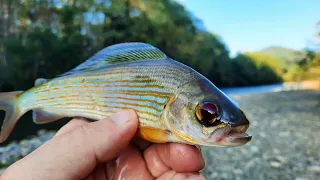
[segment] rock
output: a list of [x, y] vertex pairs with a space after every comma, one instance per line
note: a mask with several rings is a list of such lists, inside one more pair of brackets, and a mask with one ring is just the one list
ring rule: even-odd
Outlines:
[[256, 146], [251, 146], [250, 148], [253, 153], [255, 153], [259, 151], [259, 148]]
[[230, 174], [224, 173], [222, 173], [221, 176], [221, 178], [226, 179], [233, 179], [228, 175]]
[[287, 162], [288, 161], [287, 157], [285, 157], [280, 155], [275, 158], [278, 160], [283, 164]]
[[275, 148], [274, 147], [273, 151], [275, 154], [279, 154], [280, 153], [279, 149]]
[[254, 159], [246, 163], [245, 167], [243, 168], [248, 169], [249, 169], [253, 167], [254, 167], [255, 163], [255, 160]]
[[278, 126], [279, 124], [280, 123], [276, 120], [274, 121], [272, 121], [271, 126], [274, 127]]
[[308, 179], [300, 177], [296, 177], [298, 178], [295, 178], [295, 180], [308, 180]]
[[271, 161], [270, 163], [271, 167], [276, 168], [280, 168], [281, 167], [281, 163], [275, 161]]
[[279, 136], [284, 137], [289, 137], [290, 136], [290, 132], [288, 131], [283, 131], [285, 132], [281, 132], [280, 131]]
[[214, 179], [218, 177], [218, 173], [214, 172], [215, 173], [210, 174], [209, 178], [210, 176], [210, 179]]
[[262, 132], [259, 133], [260, 136], [264, 138], [268, 136], [267, 135], [266, 133], [262, 131]]
[[243, 175], [243, 171], [240, 169], [236, 169], [235, 168], [234, 173], [238, 175]]
[[316, 173], [320, 173], [320, 166], [312, 166], [308, 168], [309, 170]]

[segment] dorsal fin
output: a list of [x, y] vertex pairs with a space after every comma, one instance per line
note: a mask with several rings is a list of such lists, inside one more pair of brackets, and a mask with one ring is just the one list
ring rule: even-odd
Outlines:
[[130, 42], [126, 43], [122, 43], [109, 46], [103, 49], [75, 68], [62, 75], [67, 75], [74, 74], [82, 72], [87, 72], [93, 70], [110, 65], [121, 63], [138, 61], [143, 60], [150, 60], [165, 59], [168, 57], [162, 51], [155, 47], [149, 44], [140, 42]]

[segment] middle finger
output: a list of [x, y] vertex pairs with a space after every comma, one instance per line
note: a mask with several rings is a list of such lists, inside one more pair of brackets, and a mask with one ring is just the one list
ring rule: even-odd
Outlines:
[[147, 166], [139, 149], [134, 146], [130, 144], [124, 151], [120, 153], [119, 157], [112, 162], [108, 162], [105, 166], [105, 172], [107, 172], [108, 179], [138, 179], [149, 180], [154, 179], [149, 172]]

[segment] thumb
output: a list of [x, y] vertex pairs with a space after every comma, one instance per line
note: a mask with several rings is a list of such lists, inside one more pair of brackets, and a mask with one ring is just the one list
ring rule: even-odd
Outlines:
[[0, 179], [34, 179], [32, 180], [44, 179], [48, 180], [55, 179], [63, 179], [67, 180], [78, 179], [83, 179], [91, 173], [97, 164], [113, 159], [127, 146], [133, 137], [138, 127], [138, 115], [132, 110], [125, 110], [113, 115], [108, 119], [86, 124], [76, 128], [69, 132], [62, 135], [56, 136], [24, 158], [14, 164], [5, 171]]

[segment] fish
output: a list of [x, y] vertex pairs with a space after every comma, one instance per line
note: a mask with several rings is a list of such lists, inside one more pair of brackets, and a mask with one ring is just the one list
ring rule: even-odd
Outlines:
[[153, 143], [161, 143], [174, 142], [200, 146], [234, 147], [243, 145], [249, 142], [253, 137], [247, 131], [250, 123], [243, 111], [236, 102], [225, 94], [203, 75], [190, 67], [168, 56], [160, 49], [150, 44], [143, 42], [124, 42], [105, 47], [77, 66], [69, 71], [56, 76], [50, 79], [40, 78], [36, 79], [33, 87], [24, 91], [0, 92], [0, 109], [6, 112], [0, 135], [0, 143], [4, 142], [9, 136], [20, 117], [28, 111], [32, 111], [32, 119], [34, 123], [41, 124], [53, 122], [63, 118], [81, 117], [92, 121], [107, 120], [110, 115], [124, 109], [133, 109], [139, 116], [139, 125], [136, 136]]

